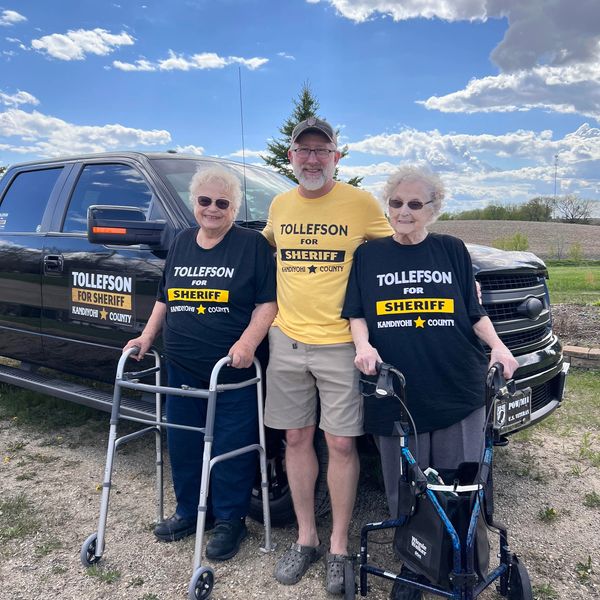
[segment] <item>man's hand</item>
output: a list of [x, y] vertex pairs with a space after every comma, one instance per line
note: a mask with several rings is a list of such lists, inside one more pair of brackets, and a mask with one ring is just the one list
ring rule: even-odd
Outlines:
[[253, 362], [255, 350], [251, 345], [240, 340], [238, 340], [230, 349], [228, 352], [228, 356], [232, 358], [230, 365], [235, 368], [247, 368], [251, 366]]

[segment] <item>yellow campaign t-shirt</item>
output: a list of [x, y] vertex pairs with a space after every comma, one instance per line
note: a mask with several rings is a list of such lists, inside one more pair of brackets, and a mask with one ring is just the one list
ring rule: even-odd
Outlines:
[[272, 246], [276, 246], [277, 262], [277, 295], [279, 311], [274, 324], [290, 337], [307, 344], [328, 344], [350, 342], [352, 338], [347, 320], [340, 316], [355, 249], [366, 240], [392, 235], [392, 230], [379, 203], [370, 193], [337, 181], [332, 190], [320, 198], [310, 199], [301, 196], [296, 188], [275, 197], [270, 207], [268, 221], [263, 233]]

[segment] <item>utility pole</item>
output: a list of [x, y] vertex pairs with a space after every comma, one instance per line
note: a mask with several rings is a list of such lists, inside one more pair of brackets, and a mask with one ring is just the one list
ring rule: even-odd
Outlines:
[[555, 162], [554, 164], [555, 168], [554, 177], [554, 199], [553, 214], [556, 210], [557, 200], [557, 177], [558, 157], [558, 153], [554, 155]]

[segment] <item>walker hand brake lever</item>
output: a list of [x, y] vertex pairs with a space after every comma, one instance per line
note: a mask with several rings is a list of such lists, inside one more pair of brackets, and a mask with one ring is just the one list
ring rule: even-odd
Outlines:
[[377, 367], [378, 371], [378, 379], [375, 388], [375, 394], [378, 398], [392, 396], [395, 394], [393, 385], [392, 374], [390, 370], [392, 366], [386, 363], [378, 363]]

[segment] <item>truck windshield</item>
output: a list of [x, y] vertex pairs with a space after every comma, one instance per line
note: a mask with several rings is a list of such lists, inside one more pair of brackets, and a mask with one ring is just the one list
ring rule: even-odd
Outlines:
[[242, 188], [245, 192], [245, 197], [237, 217], [237, 222], [266, 222], [268, 215], [269, 206], [274, 196], [290, 189], [294, 186], [293, 182], [275, 172], [266, 169], [223, 160], [205, 159], [195, 159], [175, 156], [171, 158], [150, 159], [152, 163], [165, 183], [173, 192], [179, 196], [192, 215], [188, 195], [189, 182], [198, 168], [207, 168], [213, 165], [221, 165], [234, 171], [239, 177], [242, 182]]

